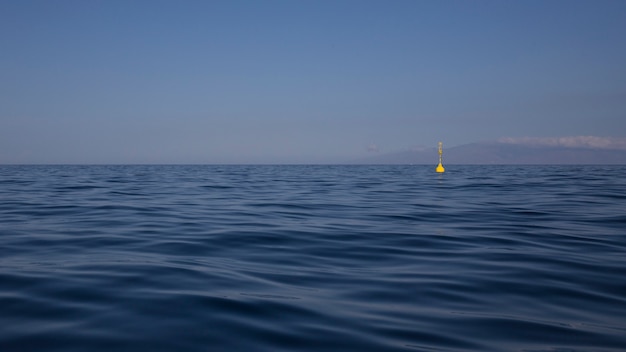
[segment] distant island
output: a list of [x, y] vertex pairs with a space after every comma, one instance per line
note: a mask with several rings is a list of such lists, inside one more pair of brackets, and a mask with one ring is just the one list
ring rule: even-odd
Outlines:
[[[578, 137], [550, 138], [504, 138], [497, 140], [473, 143], [445, 148], [443, 156], [444, 165], [449, 164], [626, 164], [626, 144], [623, 139], [582, 136]], [[352, 163], [375, 164], [437, 164], [438, 160], [437, 147], [414, 150], [409, 150], [375, 155], [351, 161]]]

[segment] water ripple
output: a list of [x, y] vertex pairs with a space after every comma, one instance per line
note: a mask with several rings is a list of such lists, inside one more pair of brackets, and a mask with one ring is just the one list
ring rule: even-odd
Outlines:
[[448, 166], [445, 175], [435, 175], [431, 166], [142, 166], [0, 166], [0, 351], [194, 351], [217, 350], [240, 351], [621, 351], [626, 349], [626, 231], [626, 167], [585, 166], [551, 167], [535, 166]]

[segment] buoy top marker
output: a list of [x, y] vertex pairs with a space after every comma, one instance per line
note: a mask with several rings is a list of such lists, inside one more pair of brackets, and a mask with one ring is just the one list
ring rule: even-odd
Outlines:
[[446, 170], [445, 169], [442, 164], [442, 142], [439, 142], [438, 145], [439, 163], [437, 167], [436, 168], [436, 172], [438, 173], [442, 173]]

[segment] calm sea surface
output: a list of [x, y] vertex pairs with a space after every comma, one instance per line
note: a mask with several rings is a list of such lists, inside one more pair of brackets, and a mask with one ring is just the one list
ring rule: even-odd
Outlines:
[[430, 166], [0, 166], [0, 351], [622, 351], [626, 350], [626, 166], [449, 166], [441, 176]]

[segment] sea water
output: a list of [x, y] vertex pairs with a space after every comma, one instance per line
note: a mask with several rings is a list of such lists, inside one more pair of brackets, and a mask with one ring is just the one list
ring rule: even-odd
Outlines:
[[0, 351], [626, 351], [626, 166], [447, 166], [445, 174], [436, 174], [433, 165], [371, 166], [312, 165], [104, 166], [0, 166]]

